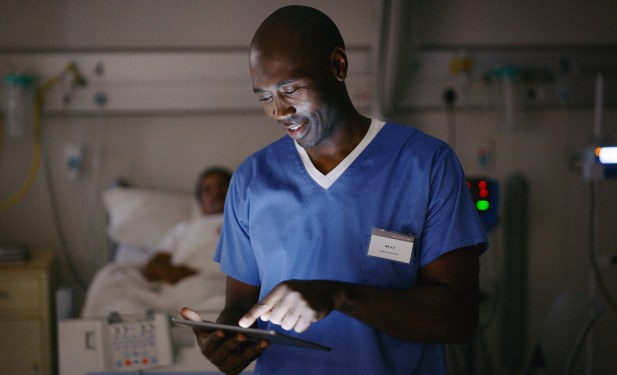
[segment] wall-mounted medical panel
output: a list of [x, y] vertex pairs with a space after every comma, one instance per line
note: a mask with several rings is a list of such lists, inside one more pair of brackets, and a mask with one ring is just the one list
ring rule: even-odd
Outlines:
[[[261, 106], [253, 93], [248, 64], [248, 55], [246, 50], [218, 51], [107, 52], [77, 52], [0, 54], [0, 73], [29, 73], [35, 76], [39, 87], [52, 82], [45, 94], [44, 112], [58, 113], [88, 113], [103, 109], [110, 113], [136, 113], [224, 111], [261, 111]], [[372, 96], [370, 56], [368, 48], [348, 51], [350, 66], [348, 88], [353, 101], [360, 107], [368, 107]], [[66, 79], [67, 64], [73, 64], [80, 76], [78, 80]]]
[[601, 76], [604, 106], [617, 106], [617, 47], [559, 47], [549, 48], [537, 47], [488, 48], [421, 48], [409, 52], [405, 65], [403, 83], [399, 93], [398, 110], [408, 110], [444, 107], [447, 98], [460, 108], [493, 107], [509, 96], [528, 107], [565, 106], [594, 106], [599, 73]]

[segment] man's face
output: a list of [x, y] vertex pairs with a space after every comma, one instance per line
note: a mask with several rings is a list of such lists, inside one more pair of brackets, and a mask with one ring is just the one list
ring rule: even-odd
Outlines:
[[203, 214], [207, 215], [211, 214], [222, 213], [223, 211], [226, 194], [227, 194], [228, 186], [226, 179], [218, 174], [211, 174], [204, 177], [201, 182], [200, 189], [200, 204]]
[[285, 50], [272, 51], [267, 48], [255, 47], [251, 49], [250, 58], [250, 67], [254, 91], [259, 100], [266, 115], [276, 120], [286, 130], [287, 134], [305, 148], [310, 148], [328, 142], [333, 133], [340, 122], [338, 110], [332, 97], [333, 90], [328, 87], [331, 72], [327, 61], [318, 61], [307, 52], [292, 55], [292, 51], [302, 51], [293, 46]]

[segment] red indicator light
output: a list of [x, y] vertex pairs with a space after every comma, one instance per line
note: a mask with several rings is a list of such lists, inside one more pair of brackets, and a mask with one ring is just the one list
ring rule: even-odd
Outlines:
[[487, 182], [484, 180], [480, 180], [478, 183], [478, 187], [481, 189], [486, 189], [487, 187]]
[[479, 195], [481, 198], [485, 198], [488, 197], [489, 193], [488, 190], [484, 189], [482, 189], [479, 191]]

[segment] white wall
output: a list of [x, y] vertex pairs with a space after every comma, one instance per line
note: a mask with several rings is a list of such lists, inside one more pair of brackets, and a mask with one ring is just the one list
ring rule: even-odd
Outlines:
[[[92, 1], [64, 0], [51, 2], [36, 0], [6, 0], [1, 3], [0, 24], [3, 30], [0, 34], [0, 48], [7, 50], [126, 50], [171, 49], [229, 49], [246, 48], [255, 29], [264, 18], [281, 5], [292, 4], [302, 4], [316, 6], [331, 16], [340, 28], [349, 47], [366, 46], [371, 37], [372, 6], [369, 0], [352, 1], [348, 0], [335, 1], [309, 0], [293, 2], [278, 0], [245, 1], [241, 0], [96, 0]], [[347, 9], [353, 9], [353, 17], [348, 16]]]
[[[247, 155], [283, 134], [262, 113], [171, 113], [159, 115], [53, 115], [43, 118], [45, 153], [70, 254], [75, 258], [83, 278], [88, 279], [109, 255], [103, 231], [105, 219], [99, 200], [100, 190], [115, 178], [123, 175], [139, 186], [189, 192], [198, 169], [215, 163], [234, 168]], [[570, 155], [588, 142], [593, 116], [591, 108], [561, 108], [539, 109], [528, 114], [529, 127], [504, 134], [496, 128], [495, 113], [488, 109], [462, 111], [457, 114], [459, 155], [468, 174], [488, 174], [502, 180], [515, 171], [527, 174], [532, 189], [531, 198], [529, 333], [535, 334], [552, 299], [561, 290], [587, 291], [588, 275], [586, 255], [589, 201], [587, 187], [567, 166]], [[0, 48], [7, 53], [18, 51], [62, 51], [237, 50], [244, 49], [260, 20], [285, 1], [199, 1], [179, 0], [89, 1], [65, 0], [50, 2], [13, 0], [0, 3]], [[607, 0], [589, 2], [552, 0], [516, 2], [504, 1], [432, 1], [414, 2], [411, 27], [418, 45], [465, 47], [572, 45], [617, 45], [616, 2]], [[0, 212], [0, 242], [61, 247], [54, 225], [46, 174], [41, 170], [30, 194], [17, 206]], [[371, 47], [375, 14], [372, 0], [302, 1], [298, 2], [317, 6], [334, 17], [350, 47], [362, 49]], [[0, 156], [0, 195], [4, 198], [16, 190], [26, 174], [31, 155], [31, 143], [5, 143]], [[617, 318], [608, 310], [596, 329], [594, 365], [598, 373], [617, 373], [616, 348]], [[83, 144], [90, 153], [100, 147], [102, 164], [96, 172], [86, 170], [81, 180], [70, 182], [63, 173], [63, 148], [68, 141]], [[602, 205], [601, 245], [608, 251], [615, 252], [617, 213], [615, 182], [606, 182], [601, 185]], [[413, 124], [446, 140], [448, 116], [443, 110], [411, 111], [394, 114], [392, 118]], [[495, 162], [491, 171], [479, 167], [476, 156], [479, 146], [494, 144]], [[612, 107], [605, 115], [605, 133], [617, 138], [617, 114]], [[617, 285], [615, 266], [602, 268], [610, 286]], [[499, 230], [492, 234], [494, 256], [500, 255]], [[492, 351], [494, 363], [499, 364], [499, 343], [492, 337]], [[62, 282], [71, 282], [65, 275]]]
[[593, 0], [585, 2], [570, 0], [563, 1], [555, 0], [532, 1], [528, 0], [518, 1], [465, 0], [453, 2], [445, 0], [415, 2], [416, 19], [422, 24], [416, 29], [418, 39], [427, 45], [473, 46], [504, 46], [581, 45], [614, 44], [617, 40], [617, 26], [615, 19], [617, 12], [617, 3], [610, 0]]

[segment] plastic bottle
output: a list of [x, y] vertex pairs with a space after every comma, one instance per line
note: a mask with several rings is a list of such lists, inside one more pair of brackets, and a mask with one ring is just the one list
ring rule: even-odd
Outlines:
[[508, 130], [522, 126], [525, 120], [523, 98], [522, 94], [521, 79], [522, 70], [519, 66], [511, 65], [497, 67], [491, 70], [489, 74], [490, 78], [496, 83], [494, 94], [496, 101], [496, 109], [499, 115], [499, 128], [503, 130]]
[[28, 74], [8, 74], [4, 76], [5, 96], [5, 131], [8, 138], [14, 140], [19, 140], [32, 137], [34, 126], [33, 122], [34, 118], [35, 86], [35, 76]]

